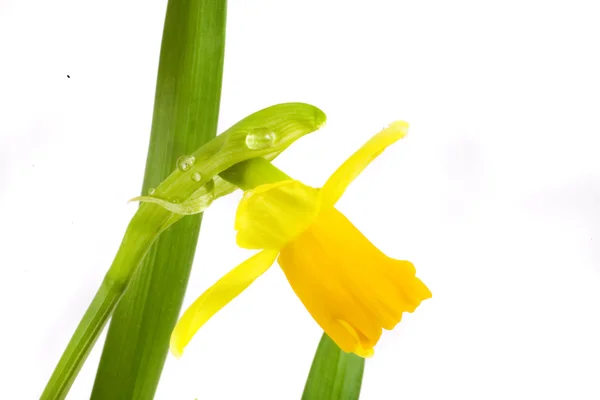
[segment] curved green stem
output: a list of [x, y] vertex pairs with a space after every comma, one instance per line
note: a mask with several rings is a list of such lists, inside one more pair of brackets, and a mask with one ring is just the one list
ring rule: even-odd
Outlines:
[[143, 205], [132, 218], [114, 260], [101, 285], [79, 324], [58, 363], [41, 396], [41, 400], [52, 400], [65, 398], [74, 380], [103, 328], [129, 285], [130, 281], [141, 261], [168, 221], [171, 213], [156, 205]]
[[[155, 391], [166, 354], [170, 332], [174, 327], [183, 296], [196, 244], [200, 221], [200, 216], [190, 216], [161, 236], [158, 246], [163, 252], [149, 251], [161, 233], [183, 217], [155, 203], [143, 203], [131, 220], [120, 247], [100, 289], [75, 332], [42, 394], [42, 400], [63, 399], [110, 315], [116, 309], [92, 394], [92, 399], [137, 398], [151, 398]], [[323, 124], [324, 114], [314, 106], [298, 103], [288, 103], [267, 108], [251, 115], [193, 153], [200, 161], [197, 166], [205, 171], [204, 180], [220, 179], [219, 183], [213, 183], [217, 197], [230, 193], [235, 187], [227, 179], [244, 189], [291, 178], [273, 166], [264, 157], [273, 158], [298, 138], [317, 129]], [[230, 149], [243, 146], [245, 132], [261, 125], [265, 120], [274, 127], [283, 126], [278, 143], [269, 149], [237, 153]], [[175, 171], [155, 189], [186, 198], [205, 183], [191, 179], [189, 174]], [[140, 291], [140, 297], [126, 294], [123, 301], [118, 303], [131, 285], [133, 292]], [[182, 269], [176, 274], [175, 265], [180, 265]], [[242, 161], [222, 171], [237, 160]], [[244, 157], [256, 156], [244, 162]], [[140, 301], [145, 305], [140, 312]], [[146, 332], [152, 332], [154, 336], [150, 337]]]
[[89, 353], [92, 347], [123, 293], [122, 286], [118, 283], [108, 278], [105, 278], [77, 328], [52, 375], [41, 397], [42, 400], [49, 399], [63, 399], [66, 395]]

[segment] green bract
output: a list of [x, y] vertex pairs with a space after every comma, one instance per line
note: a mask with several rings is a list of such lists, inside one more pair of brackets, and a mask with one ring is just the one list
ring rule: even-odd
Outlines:
[[297, 139], [320, 128], [326, 122], [326, 116], [321, 110], [314, 106], [302, 103], [284, 103], [265, 108], [245, 118], [190, 155], [180, 156], [176, 170], [148, 195], [136, 197], [131, 200], [158, 204], [175, 214], [188, 215], [200, 213], [208, 207], [214, 199], [232, 192], [237, 187], [220, 178], [218, 174], [243, 161], [259, 157], [269, 160], [273, 159]]

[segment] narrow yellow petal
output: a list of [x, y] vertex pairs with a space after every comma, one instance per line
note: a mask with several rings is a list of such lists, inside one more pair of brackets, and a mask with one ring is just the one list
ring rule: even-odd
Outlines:
[[200, 296], [183, 314], [172, 333], [170, 343], [170, 349], [173, 355], [180, 357], [184, 349], [198, 330], [215, 314], [243, 291], [256, 279], [269, 269], [278, 255], [278, 250], [265, 250], [255, 255], [233, 269]]
[[329, 207], [335, 205], [351, 182], [378, 156], [389, 146], [406, 135], [408, 130], [408, 124], [402, 121], [398, 121], [391, 124], [386, 128], [374, 136], [368, 141], [356, 152], [345, 161], [330, 177], [322, 188], [322, 203], [324, 207]]
[[304, 231], [312, 224], [318, 214], [319, 208], [319, 190], [305, 185], [299, 181], [289, 180], [275, 183], [262, 185], [252, 190], [246, 192], [238, 207], [236, 217], [235, 228], [238, 232], [236, 239], [238, 245], [243, 248], [254, 249], [279, 248]]

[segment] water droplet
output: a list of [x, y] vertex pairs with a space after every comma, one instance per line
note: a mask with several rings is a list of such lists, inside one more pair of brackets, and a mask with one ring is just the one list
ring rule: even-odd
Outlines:
[[276, 134], [273, 132], [265, 128], [257, 128], [248, 133], [245, 140], [247, 147], [253, 150], [259, 150], [267, 148], [273, 145], [276, 139]]
[[175, 204], [179, 204], [180, 202], [181, 201], [177, 198], [173, 198], [172, 200], [171, 198], [171, 203]]
[[199, 182], [202, 178], [201, 174], [199, 172], [195, 172], [191, 175], [191, 179], [196, 182]]
[[155, 192], [155, 188], [152, 188], [152, 187], [148, 189], [148, 195], [153, 195]]
[[193, 165], [195, 161], [195, 157], [191, 155], [184, 155], [180, 157], [179, 157], [177, 161], [177, 167], [182, 171], [188, 171]]

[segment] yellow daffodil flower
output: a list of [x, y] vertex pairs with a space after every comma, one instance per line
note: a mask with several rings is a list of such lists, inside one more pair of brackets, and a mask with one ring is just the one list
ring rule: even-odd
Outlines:
[[201, 326], [217, 312], [245, 289], [277, 260], [293, 289], [314, 319], [341, 349], [365, 357], [372, 356], [383, 329], [392, 330], [400, 320], [403, 312], [413, 312], [423, 300], [431, 297], [431, 292], [415, 275], [413, 263], [388, 257], [375, 247], [335, 206], [347, 187], [385, 148], [405, 136], [408, 126], [405, 122], [395, 122], [372, 138], [343, 164], [327, 181], [321, 189], [312, 188], [296, 180], [288, 180], [259, 186], [246, 192], [238, 208], [236, 217], [237, 243], [242, 248], [263, 250], [233, 269], [197, 299], [187, 310], [178, 323], [171, 337], [171, 352], [180, 357], [184, 348]]

